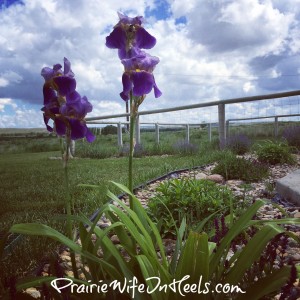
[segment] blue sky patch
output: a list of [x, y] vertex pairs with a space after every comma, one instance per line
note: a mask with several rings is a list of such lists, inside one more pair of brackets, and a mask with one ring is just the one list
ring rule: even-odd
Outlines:
[[181, 16], [183, 17], [180, 17], [176, 19], [175, 18], [175, 23], [176, 25], [181, 24], [187, 24], [187, 18], [185, 16]]
[[0, 0], [0, 9], [3, 9], [7, 8], [12, 5], [19, 4], [24, 5], [24, 4], [22, 0]]
[[146, 9], [145, 13], [145, 17], [148, 18], [153, 16], [157, 19], [155, 20], [164, 20], [170, 17], [171, 17], [171, 11], [170, 6], [168, 2], [164, 0], [160, 0], [162, 1], [155, 1], [155, 8], [151, 10], [149, 7]]

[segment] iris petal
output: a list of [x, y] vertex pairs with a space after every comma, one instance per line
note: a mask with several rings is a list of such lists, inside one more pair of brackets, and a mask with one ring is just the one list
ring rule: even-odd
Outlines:
[[51, 80], [53, 78], [54, 74], [54, 73], [53, 69], [48, 67], [44, 67], [41, 71], [41, 76], [43, 76], [45, 80], [46, 81]]
[[43, 88], [44, 104], [46, 106], [54, 100], [56, 99], [56, 95], [55, 91], [49, 86], [50, 85], [44, 84]]
[[162, 94], [162, 93], [157, 86], [155, 82], [154, 85], [153, 84], [155, 98], [159, 98]]
[[144, 71], [140, 71], [142, 72], [133, 72], [132, 76], [133, 86], [133, 95], [136, 96], [142, 96], [151, 92], [152, 89], [154, 84], [154, 78], [152, 74]]
[[96, 138], [88, 128], [87, 129], [86, 136], [86, 140], [91, 143], [92, 142], [96, 139]]
[[106, 45], [108, 48], [115, 49], [125, 49], [126, 41], [126, 34], [124, 30], [120, 27], [119, 26], [115, 28], [114, 29], [110, 34], [110, 35], [106, 37]]
[[120, 94], [121, 98], [125, 101], [129, 100], [129, 92], [131, 91], [132, 87], [132, 83], [130, 79], [130, 77], [127, 73], [123, 73], [122, 77], [123, 89], [123, 90]]
[[81, 121], [78, 119], [69, 119], [69, 121], [71, 129], [71, 139], [74, 140], [84, 138], [86, 135], [87, 130], [87, 126], [86, 126], [85, 122]]
[[137, 31], [136, 32], [135, 38], [136, 40], [136, 45], [138, 48], [149, 49], [153, 48], [154, 47], [156, 43], [156, 39], [146, 31], [143, 27], [139, 27]]
[[76, 82], [74, 78], [69, 77], [65, 76], [61, 76], [53, 78], [54, 83], [57, 85], [58, 91], [61, 96], [65, 96], [75, 91], [76, 86]]
[[48, 123], [50, 119], [50, 117], [46, 116], [48, 115], [43, 114], [44, 122], [48, 131], [51, 132], [53, 132], [53, 128], [52, 127], [48, 125]]
[[64, 58], [64, 75], [67, 76], [74, 77], [74, 74], [71, 69], [71, 65], [70, 61], [66, 58]]
[[56, 119], [54, 120], [56, 133], [59, 135], [65, 135], [66, 133], [66, 125], [64, 121], [58, 118], [54, 118]]
[[61, 106], [60, 111], [61, 114], [65, 116], [74, 117], [81, 119], [85, 117], [87, 113], [92, 111], [92, 107], [93, 108], [91, 104], [85, 96], [81, 98], [80, 94], [75, 91], [69, 94], [68, 94], [66, 98], [67, 100], [65, 104]]

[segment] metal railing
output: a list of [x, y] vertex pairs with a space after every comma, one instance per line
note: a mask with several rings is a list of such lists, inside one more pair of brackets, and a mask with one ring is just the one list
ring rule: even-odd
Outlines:
[[278, 137], [278, 120], [279, 118], [290, 117], [300, 116], [300, 114], [286, 114], [284, 115], [277, 115], [260, 117], [238, 118], [227, 119], [226, 122], [226, 136], [228, 137], [230, 133], [230, 122], [235, 121], [247, 121], [251, 120], [268, 119], [274, 119], [274, 136], [277, 137]]
[[[136, 127], [136, 141], [140, 143], [140, 125], [139, 116], [163, 113], [167, 112], [180, 111], [198, 108], [202, 108], [206, 107], [217, 106], [218, 108], [218, 124], [219, 140], [222, 144], [226, 139], [226, 121], [225, 106], [229, 104], [241, 103], [253, 101], [258, 101], [274, 99], [283, 98], [300, 95], [300, 90], [293, 91], [277, 93], [247, 97], [234, 98], [216, 101], [204, 102], [190, 105], [180, 106], [168, 108], [153, 110], [143, 111], [138, 112], [137, 122]], [[87, 118], [86, 121], [91, 124], [100, 124], [97, 122], [92, 122], [95, 121], [131, 116], [129, 113], [122, 113], [124, 114], [107, 115]], [[116, 122], [120, 131], [122, 132], [119, 127], [122, 126], [119, 124], [126, 124], [129, 122]], [[186, 126], [188, 133], [190, 124], [182, 124], [182, 126]], [[211, 139], [211, 126], [209, 123], [208, 130]], [[158, 128], [156, 135], [160, 136], [159, 135], [159, 130]], [[233, 119], [229, 119], [229, 122], [235, 120]], [[121, 145], [121, 141], [119, 138], [118, 140]], [[271, 116], [274, 117], [281, 117], [280, 116]], [[228, 126], [228, 119], [227, 124]], [[105, 123], [108, 124], [108, 122]]]

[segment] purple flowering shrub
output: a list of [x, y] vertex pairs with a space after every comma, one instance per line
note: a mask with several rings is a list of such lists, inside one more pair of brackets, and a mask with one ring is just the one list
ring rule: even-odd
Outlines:
[[284, 130], [282, 135], [284, 139], [285, 139], [289, 146], [296, 147], [299, 151], [300, 149], [300, 126], [292, 126], [285, 129]]
[[[41, 74], [44, 78], [45, 82], [43, 87], [44, 105], [42, 109], [44, 118], [44, 122], [48, 131], [51, 132], [55, 131], [60, 136], [66, 136], [73, 140], [80, 139], [85, 137], [89, 143], [90, 142], [94, 141], [95, 137], [89, 129], [88, 129], [84, 118], [88, 113], [92, 111], [92, 105], [85, 96], [82, 97], [76, 90], [76, 81], [74, 77], [75, 76], [71, 69], [71, 62], [66, 58], [64, 58], [64, 71], [60, 64], [55, 64], [53, 68], [45, 67], [42, 69]], [[54, 125], [52, 128], [49, 124], [50, 119], [53, 121]]]
[[250, 148], [252, 143], [251, 144], [251, 140], [244, 134], [235, 134], [237, 135], [233, 135], [227, 138], [224, 147], [232, 151], [234, 153], [238, 155], [242, 155], [249, 151]]

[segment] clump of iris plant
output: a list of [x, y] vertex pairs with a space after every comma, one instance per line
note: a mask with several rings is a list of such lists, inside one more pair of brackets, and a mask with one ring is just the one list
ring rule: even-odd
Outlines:
[[[53, 68], [45, 67], [42, 69], [41, 74], [44, 78], [45, 82], [43, 87], [44, 105], [42, 109], [44, 113], [44, 120], [47, 130], [51, 132], [54, 130], [60, 136], [66, 136], [73, 140], [80, 139], [85, 137], [89, 143], [90, 142], [94, 141], [95, 137], [88, 128], [84, 119], [87, 114], [92, 111], [92, 105], [85, 96], [83, 98], [76, 90], [76, 81], [74, 77], [74, 74], [71, 69], [70, 61], [66, 58], [64, 58], [64, 71], [60, 64], [55, 64]], [[48, 124], [50, 119], [52, 119], [54, 123], [54, 129]]]
[[[67, 219], [67, 230], [69, 238], [73, 238], [72, 230], [71, 211], [73, 205], [69, 188], [68, 171], [67, 167], [69, 156], [71, 140], [75, 140], [85, 138], [89, 142], [93, 142], [95, 137], [87, 127], [85, 119], [87, 113], [91, 112], [93, 107], [85, 96], [82, 97], [76, 90], [76, 81], [74, 77], [74, 74], [71, 69], [71, 62], [66, 58], [64, 58], [64, 68], [62, 71], [62, 65], [56, 63], [53, 68], [45, 67], [40, 71], [45, 80], [43, 87], [44, 105], [42, 109], [44, 118], [44, 122], [48, 131], [55, 131], [57, 135], [65, 138], [64, 149], [62, 149], [65, 178], [66, 203]], [[76, 267], [75, 254], [71, 251], [71, 258], [73, 271], [75, 278], [79, 278]], [[48, 124], [51, 119], [53, 122], [53, 128]]]
[[[132, 175], [132, 164], [135, 140], [133, 136], [134, 130], [134, 126], [138, 113], [138, 109], [141, 104], [147, 95], [153, 90], [156, 98], [160, 97], [162, 94], [156, 84], [153, 72], [154, 68], [159, 62], [159, 58], [150, 55], [141, 49], [150, 49], [154, 47], [156, 43], [156, 39], [151, 34], [150, 35], [142, 25], [144, 21], [143, 17], [139, 16], [132, 18], [118, 12], [119, 21], [114, 27], [113, 31], [106, 38], [106, 47], [113, 49], [118, 49], [118, 55], [124, 67], [122, 78], [123, 89], [119, 96], [125, 101], [130, 101], [130, 139], [129, 162], [129, 190], [133, 192]], [[132, 200], [130, 197], [130, 208], [133, 208]]]

